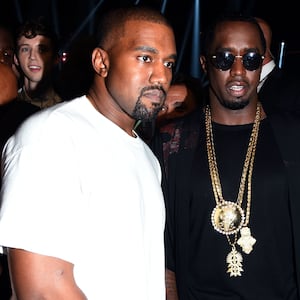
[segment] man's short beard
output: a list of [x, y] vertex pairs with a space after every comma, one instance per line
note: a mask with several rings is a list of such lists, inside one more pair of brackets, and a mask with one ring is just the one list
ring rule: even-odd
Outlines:
[[222, 106], [231, 110], [238, 110], [242, 109], [248, 105], [249, 103], [249, 99], [244, 100], [240, 98], [239, 97], [236, 101], [234, 100], [225, 100], [220, 98], [212, 86], [210, 84], [210, 88], [213, 94], [215, 95], [219, 102]]
[[224, 100], [219, 102], [225, 107], [232, 110], [238, 110], [242, 109], [248, 105], [249, 104], [249, 100], [241, 101], [224, 101]]
[[136, 120], [146, 121], [146, 122], [150, 121], [155, 120], [162, 107], [161, 105], [157, 105], [152, 107], [150, 110], [142, 103], [140, 99], [139, 99], [136, 104], [134, 109], [132, 113], [132, 117]]

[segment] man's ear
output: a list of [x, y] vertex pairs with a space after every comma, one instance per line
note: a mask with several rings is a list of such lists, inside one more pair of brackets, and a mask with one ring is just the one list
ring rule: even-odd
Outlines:
[[206, 59], [204, 55], [201, 55], [200, 58], [200, 64], [204, 73], [207, 74], [207, 63]]
[[19, 61], [15, 53], [14, 55], [14, 64], [19, 67]]
[[106, 77], [108, 72], [109, 64], [109, 60], [108, 53], [104, 50], [98, 47], [94, 49], [92, 53], [92, 63], [93, 67], [97, 74], [98, 74], [103, 77]]

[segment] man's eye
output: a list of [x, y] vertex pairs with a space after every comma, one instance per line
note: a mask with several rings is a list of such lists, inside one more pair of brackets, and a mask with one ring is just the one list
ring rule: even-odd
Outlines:
[[29, 50], [30, 49], [26, 47], [22, 47], [21, 49], [20, 47], [20, 52], [28, 52]]
[[151, 60], [152, 59], [148, 56], [143, 55], [145, 56], [139, 56], [138, 59], [143, 62], [150, 62]]
[[174, 62], [165, 62], [164, 64], [167, 68], [172, 69], [174, 68], [175, 64]]

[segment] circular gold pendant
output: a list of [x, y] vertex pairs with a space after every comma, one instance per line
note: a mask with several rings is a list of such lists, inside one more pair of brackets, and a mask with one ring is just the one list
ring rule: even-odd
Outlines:
[[236, 233], [240, 230], [243, 225], [245, 218], [244, 211], [240, 206], [233, 202], [228, 201], [224, 201], [216, 206], [212, 212], [211, 217], [211, 221], [213, 226], [215, 230], [223, 234], [228, 235]]

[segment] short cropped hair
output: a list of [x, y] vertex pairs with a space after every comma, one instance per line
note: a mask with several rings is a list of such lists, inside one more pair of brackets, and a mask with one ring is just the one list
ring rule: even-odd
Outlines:
[[204, 31], [203, 45], [202, 54], [205, 55], [209, 55], [214, 38], [216, 29], [219, 24], [226, 22], [245, 22], [253, 24], [257, 29], [261, 41], [261, 45], [263, 49], [263, 54], [265, 53], [266, 49], [266, 41], [262, 30], [255, 17], [246, 15], [238, 14], [225, 14], [217, 17], [214, 21], [208, 28], [208, 29], [205, 33]]
[[161, 12], [157, 10], [150, 7], [144, 6], [130, 6], [128, 7], [124, 7], [113, 9], [102, 15], [100, 19], [98, 24], [96, 37], [98, 46], [106, 50], [110, 47], [112, 42], [120, 39], [124, 34], [125, 23], [131, 20], [146, 21], [163, 24], [171, 28], [173, 27], [167, 18], [161, 14]]

